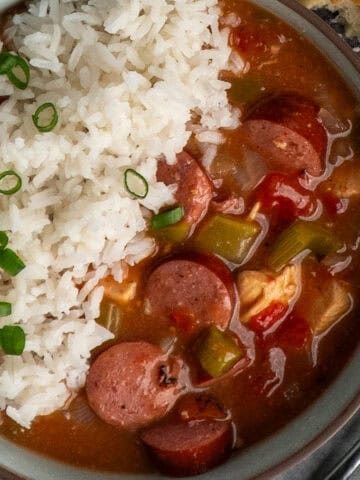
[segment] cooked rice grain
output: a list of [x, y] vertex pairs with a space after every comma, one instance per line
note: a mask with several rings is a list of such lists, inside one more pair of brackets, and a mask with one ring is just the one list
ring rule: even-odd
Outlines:
[[[198, 137], [205, 142], [219, 143], [221, 137], [216, 130], [236, 127], [238, 114], [229, 107], [226, 95], [228, 84], [218, 79], [219, 71], [226, 68], [230, 53], [227, 30], [218, 31], [219, 9], [216, 0], [99, 0], [70, 2], [62, 0], [41, 0], [30, 4], [27, 12], [15, 15], [4, 37], [31, 65], [30, 87], [23, 91], [14, 89], [4, 76], [0, 76], [0, 96], [11, 94], [10, 99], [0, 105], [0, 168], [17, 170], [23, 178], [23, 189], [14, 196], [0, 198], [0, 228], [9, 232], [11, 246], [26, 262], [27, 268], [8, 283], [5, 274], [0, 284], [1, 299], [13, 303], [13, 316], [1, 319], [0, 326], [15, 322], [23, 327], [27, 335], [26, 352], [20, 357], [3, 356], [0, 371], [0, 408], [24, 427], [29, 427], [34, 417], [50, 413], [63, 405], [71, 392], [83, 387], [91, 350], [112, 336], [95, 322], [102, 296], [102, 288], [96, 287], [98, 280], [111, 271], [119, 281], [122, 277], [121, 260], [134, 264], [150, 254], [154, 248], [152, 240], [144, 236], [149, 210], [154, 212], [173, 201], [173, 192], [163, 184], [156, 182], [156, 159], [163, 154], [171, 163], [189, 140], [192, 118], [198, 118]], [[54, 131], [44, 134], [38, 132], [32, 123], [32, 114], [43, 102], [52, 102], [58, 110], [60, 120]], [[143, 200], [133, 200], [124, 189], [123, 174], [127, 167], [136, 168], [149, 181], [149, 195]]]

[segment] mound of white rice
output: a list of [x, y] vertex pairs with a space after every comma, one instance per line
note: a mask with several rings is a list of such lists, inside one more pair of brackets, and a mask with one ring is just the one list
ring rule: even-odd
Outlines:
[[[109, 332], [96, 324], [103, 292], [97, 281], [111, 271], [119, 281], [122, 277], [120, 259], [132, 264], [152, 252], [153, 242], [144, 233], [149, 215], [173, 200], [172, 193], [164, 184], [155, 182], [156, 158], [163, 154], [170, 163], [187, 142], [194, 117], [200, 141], [218, 143], [221, 139], [216, 129], [236, 127], [238, 114], [230, 110], [226, 95], [228, 85], [218, 79], [219, 71], [227, 66], [230, 53], [227, 30], [218, 31], [219, 9], [215, 0], [93, 0], [89, 1], [41, 0], [30, 5], [26, 13], [15, 15], [4, 37], [31, 65], [30, 87], [23, 91], [14, 89], [5, 76], [0, 76], [0, 95], [10, 95], [9, 99], [0, 105], [0, 171], [14, 169], [22, 176], [23, 187], [16, 195], [0, 197], [0, 228], [9, 233], [10, 245], [26, 263], [26, 267], [18, 276], [10, 278], [3, 274], [0, 283], [0, 299], [13, 303], [13, 315], [1, 319], [0, 326], [19, 323], [26, 332], [26, 349], [21, 357], [2, 356], [0, 368], [0, 408], [21, 425], [28, 428], [35, 416], [47, 414], [63, 406], [71, 392], [83, 386], [91, 350], [112, 336]], [[54, 131], [40, 134], [33, 125], [32, 114], [43, 102], [52, 102], [58, 109], [59, 122]], [[123, 174], [127, 167], [136, 168], [149, 182], [149, 195], [142, 201], [132, 199], [124, 189]]]

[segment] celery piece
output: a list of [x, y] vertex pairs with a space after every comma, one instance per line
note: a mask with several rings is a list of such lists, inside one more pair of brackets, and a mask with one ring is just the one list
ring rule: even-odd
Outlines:
[[197, 356], [202, 367], [211, 377], [219, 377], [228, 371], [238, 360], [244, 356], [244, 353], [231, 336], [221, 331], [213, 325], [201, 340], [198, 346]]
[[299, 221], [294, 223], [282, 232], [275, 242], [270, 252], [269, 261], [269, 265], [273, 270], [277, 271], [290, 262], [295, 257], [302, 252], [308, 249], [313, 252], [316, 256], [323, 256], [335, 252], [341, 248], [342, 244], [333, 233], [321, 226], [312, 222]]
[[247, 255], [257, 236], [260, 230], [260, 226], [257, 222], [237, 218], [221, 214], [217, 214], [213, 216], [201, 226], [195, 238], [194, 244], [197, 249], [209, 253], [214, 253], [234, 263], [241, 263]]
[[114, 338], [117, 339], [120, 334], [121, 320], [120, 311], [118, 307], [114, 304], [106, 301], [103, 301], [100, 306], [100, 315], [97, 319], [96, 322], [114, 334]]
[[153, 234], [156, 240], [165, 243], [179, 243], [185, 240], [190, 232], [190, 226], [187, 222], [183, 221], [175, 224], [160, 228], [152, 231]]

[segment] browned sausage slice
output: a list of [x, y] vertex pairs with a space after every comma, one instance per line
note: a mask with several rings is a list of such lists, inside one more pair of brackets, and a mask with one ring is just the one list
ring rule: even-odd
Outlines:
[[175, 183], [178, 187], [175, 196], [177, 202], [184, 207], [185, 215], [184, 219], [191, 224], [199, 222], [205, 215], [212, 197], [212, 183], [203, 169], [194, 158], [186, 152], [181, 152], [177, 157], [177, 162], [173, 165], [169, 165], [163, 161], [159, 162], [157, 172], [157, 180], [163, 182], [167, 185]]
[[263, 102], [254, 109], [247, 118], [242, 127], [242, 132], [250, 146], [268, 160], [268, 165], [271, 170], [282, 171], [289, 173], [297, 173], [303, 170], [314, 176], [319, 176], [324, 169], [324, 164], [327, 146], [327, 134], [318, 117], [319, 107], [307, 98], [294, 94], [283, 94], [269, 99]]
[[206, 471], [214, 467], [224, 461], [231, 451], [232, 439], [232, 433], [231, 424], [226, 421], [205, 420], [203, 421], [192, 421], [171, 425], [156, 427], [146, 432], [142, 435], [142, 439], [154, 457], [160, 469], [166, 473], [178, 476], [195, 475]]
[[91, 407], [102, 420], [112, 425], [129, 429], [134, 429], [142, 427], [166, 414], [173, 405], [183, 388], [182, 378], [182, 365], [180, 360], [174, 357], [166, 356], [159, 347], [145, 342], [131, 342], [118, 344], [110, 348], [100, 355], [92, 365], [89, 371], [86, 384], [86, 390], [89, 403]]
[[186, 258], [175, 258], [160, 265], [150, 274], [145, 290], [145, 310], [149, 315], [172, 319], [173, 315], [180, 314], [191, 316], [194, 326], [215, 325], [222, 329], [226, 329], [231, 318], [234, 298], [232, 279], [230, 272], [223, 263], [210, 257], [199, 257], [200, 261]]

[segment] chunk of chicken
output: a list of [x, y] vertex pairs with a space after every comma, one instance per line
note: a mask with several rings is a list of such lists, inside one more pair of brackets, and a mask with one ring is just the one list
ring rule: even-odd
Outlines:
[[340, 198], [351, 198], [360, 194], [360, 161], [349, 161], [335, 169], [331, 177], [324, 182], [322, 186], [322, 190], [327, 191]]
[[301, 265], [289, 265], [278, 274], [260, 271], [244, 271], [240, 273], [237, 280], [237, 284], [240, 300], [240, 318], [241, 322], [246, 323], [255, 315], [259, 313], [269, 306], [272, 302], [280, 302], [287, 305], [300, 294], [301, 286]]
[[331, 327], [339, 320], [350, 310], [352, 303], [352, 299], [350, 294], [348, 285], [344, 282], [336, 279], [329, 275], [307, 275], [304, 284], [304, 291], [296, 307], [299, 312], [309, 323], [314, 334], [316, 335], [320, 334]]

